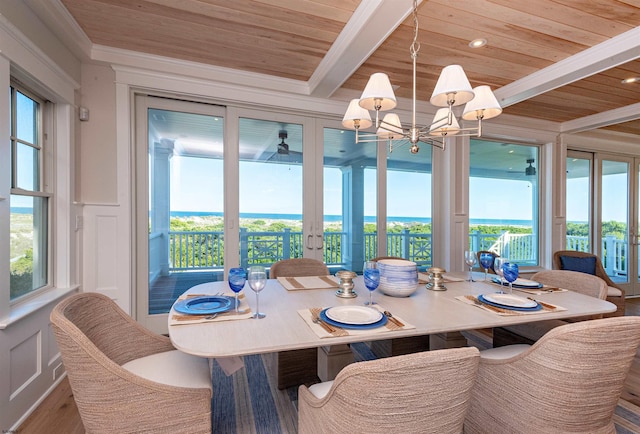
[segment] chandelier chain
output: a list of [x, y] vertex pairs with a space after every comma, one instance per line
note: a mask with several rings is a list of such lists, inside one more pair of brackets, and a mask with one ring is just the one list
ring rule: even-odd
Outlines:
[[410, 47], [410, 51], [412, 58], [416, 58], [420, 49], [420, 43], [418, 42], [418, 38], [419, 24], [417, 10], [417, 0], [414, 0], [413, 5], [413, 12], [414, 34], [412, 43]]

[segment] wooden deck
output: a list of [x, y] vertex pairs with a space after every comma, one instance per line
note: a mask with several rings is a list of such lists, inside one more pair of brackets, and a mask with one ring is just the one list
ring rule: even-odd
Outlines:
[[149, 290], [149, 314], [158, 314], [168, 312], [176, 299], [188, 289], [196, 285], [209, 282], [223, 280], [223, 271], [210, 271], [208, 272], [180, 272], [172, 273], [167, 276], [161, 276], [152, 283]]

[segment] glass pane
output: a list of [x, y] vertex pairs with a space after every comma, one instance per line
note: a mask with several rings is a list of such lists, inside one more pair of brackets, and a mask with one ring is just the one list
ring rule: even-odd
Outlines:
[[149, 133], [149, 292], [149, 315], [167, 312], [178, 296], [194, 285], [223, 279], [224, 262], [223, 213], [223, 119], [215, 116], [154, 109], [148, 111]]
[[20, 143], [16, 143], [16, 183], [15, 188], [19, 188], [32, 191], [39, 191], [39, 151], [30, 146]]
[[38, 108], [39, 104], [30, 98], [19, 92], [16, 92], [16, 130], [13, 135], [22, 141], [37, 145], [39, 145], [37, 138], [38, 118]]
[[425, 270], [432, 265], [432, 240], [431, 236], [432, 198], [431, 178], [432, 168], [432, 157], [433, 147], [422, 143], [417, 154], [410, 154], [408, 143], [399, 145], [395, 144], [392, 152], [388, 154], [387, 163], [387, 256], [401, 257], [416, 262], [421, 270]]
[[538, 265], [538, 169], [536, 164], [539, 160], [537, 147], [477, 140], [471, 140], [470, 154], [469, 207], [470, 250], [490, 250], [520, 265]]
[[11, 195], [10, 200], [10, 298], [13, 300], [47, 284], [47, 266], [48, 260], [47, 255], [48, 223], [47, 198]]
[[566, 236], [566, 249], [587, 252], [591, 252], [590, 241], [591, 187], [591, 160], [587, 159], [568, 157], [566, 165], [567, 166], [566, 191], [566, 217], [567, 221]]
[[628, 272], [626, 260], [627, 255], [628, 225], [628, 177], [629, 165], [625, 162], [603, 160], [602, 165], [602, 190], [601, 207], [602, 223], [601, 229], [602, 237], [602, 257], [605, 270], [614, 282], [628, 282]]
[[324, 168], [323, 177], [324, 189], [323, 193], [324, 207], [324, 261], [333, 271], [342, 268], [361, 273], [364, 260], [377, 256], [376, 203], [377, 194], [376, 189], [376, 143], [355, 144], [355, 131], [324, 128]]
[[240, 256], [240, 265], [244, 268], [256, 264], [270, 265], [282, 259], [303, 257], [304, 249], [302, 233], [302, 196], [303, 183], [302, 160], [302, 125], [242, 118], [239, 123], [240, 160], [239, 167]]

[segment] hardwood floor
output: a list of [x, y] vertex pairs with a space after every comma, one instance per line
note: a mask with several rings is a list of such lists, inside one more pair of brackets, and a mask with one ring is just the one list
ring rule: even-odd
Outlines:
[[[22, 425], [19, 431], [23, 433], [36, 434], [84, 434], [84, 429], [67, 379], [65, 378], [57, 388], [43, 402], [36, 410]], [[640, 406], [640, 351], [639, 351], [629, 373], [622, 395], [622, 398], [637, 406]], [[640, 315], [640, 298], [626, 300], [626, 315]]]

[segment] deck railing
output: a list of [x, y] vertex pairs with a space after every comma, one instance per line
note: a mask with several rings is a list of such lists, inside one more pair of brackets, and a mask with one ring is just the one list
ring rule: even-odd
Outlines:
[[[223, 232], [203, 232], [171, 231], [168, 237], [168, 271], [207, 270], [224, 268], [224, 244]], [[303, 256], [304, 242], [303, 234], [286, 229], [276, 232], [251, 232], [241, 227], [240, 238], [241, 266], [245, 267], [254, 263], [269, 265], [283, 259]], [[496, 234], [486, 234], [475, 232], [469, 235], [469, 247], [474, 250], [490, 250], [525, 265], [538, 263], [537, 243], [533, 234], [514, 234], [507, 232]], [[430, 267], [432, 263], [432, 238], [430, 233], [413, 233], [405, 230], [399, 233], [387, 234], [387, 250], [386, 255], [406, 258], [424, 267]], [[624, 276], [627, 272], [626, 257], [627, 243], [613, 236], [607, 236], [602, 241], [603, 263], [608, 274], [612, 276]], [[325, 232], [322, 241], [324, 262], [329, 266], [345, 266], [342, 248], [347, 238], [347, 232]], [[159, 247], [166, 239], [160, 234], [150, 234], [150, 268], [160, 269], [162, 261], [152, 258], [163, 250]], [[367, 260], [377, 255], [377, 233], [365, 233], [364, 238], [364, 255]], [[567, 236], [567, 250], [589, 251], [588, 237]], [[320, 241], [310, 238], [307, 242], [314, 243]]]

